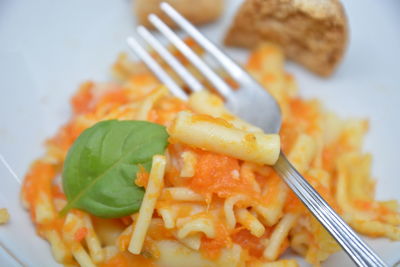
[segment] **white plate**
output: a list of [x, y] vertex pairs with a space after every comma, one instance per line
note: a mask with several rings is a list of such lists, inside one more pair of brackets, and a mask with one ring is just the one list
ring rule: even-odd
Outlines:
[[[20, 1], [4, 0], [0, 2], [0, 151], [0, 207], [7, 207], [11, 214], [11, 220], [6, 226], [0, 226], [0, 261], [2, 266], [18, 266], [22, 264], [32, 266], [56, 266], [47, 243], [36, 236], [28, 214], [22, 209], [19, 200], [19, 184], [32, 160], [43, 152], [42, 145], [44, 139], [54, 133], [57, 128], [68, 119], [69, 112], [68, 99], [81, 82], [89, 79], [100, 81], [109, 80], [109, 67], [120, 51], [126, 50], [125, 37], [132, 34], [135, 25], [130, 0], [118, 0]], [[358, 116], [371, 118], [371, 129], [366, 140], [365, 150], [374, 153], [373, 174], [378, 177], [377, 195], [379, 199], [399, 199], [397, 174], [400, 128], [399, 122], [400, 78], [400, 32], [400, 1], [351, 0], [344, 3], [350, 20], [351, 40], [345, 59], [335, 75], [327, 80], [319, 78], [293, 64], [288, 64], [288, 69], [297, 77], [303, 97], [319, 97], [329, 108], [344, 116]], [[400, 242], [391, 242], [382, 238], [368, 241], [390, 265], [399, 260]], [[241, 1], [229, 1], [227, 14], [215, 25], [202, 28], [206, 35], [217, 42], [221, 40], [234, 11]], [[346, 266], [351, 263], [344, 253], [340, 252], [332, 256], [324, 265], [329, 266]], [[243, 51], [228, 49], [235, 58], [243, 59]]]

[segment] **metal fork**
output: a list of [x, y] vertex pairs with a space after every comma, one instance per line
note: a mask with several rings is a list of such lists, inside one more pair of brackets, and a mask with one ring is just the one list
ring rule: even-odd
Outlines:
[[[150, 22], [206, 77], [220, 94], [225, 98], [227, 108], [233, 113], [245, 120], [261, 128], [268, 133], [278, 133], [281, 126], [281, 114], [279, 106], [273, 97], [268, 93], [245, 71], [204, 36], [178, 12], [167, 3], [163, 3], [159, 6], [176, 24], [185, 31], [207, 52], [213, 56], [226, 71], [240, 86], [239, 90], [234, 90], [220, 77], [171, 30], [160, 18], [153, 14], [149, 15]], [[275, 171], [279, 174], [305, 205], [338, 242], [355, 263], [359, 266], [387, 266], [370, 247], [359, 238], [355, 233], [288, 161], [285, 155], [281, 152], [279, 158], [274, 167]], [[183, 80], [193, 91], [203, 90], [204, 87], [144, 26], [138, 26], [137, 32]], [[187, 99], [187, 95], [138, 42], [132, 36], [126, 40], [131, 49], [170, 90], [176, 96], [183, 99]], [[267, 110], [265, 113], [260, 110]]]

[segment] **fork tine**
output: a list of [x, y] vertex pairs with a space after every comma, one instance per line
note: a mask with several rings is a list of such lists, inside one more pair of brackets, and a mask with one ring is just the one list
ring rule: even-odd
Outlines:
[[219, 93], [226, 98], [230, 97], [233, 91], [228, 84], [215, 73], [199, 56], [192, 51], [190, 47], [185, 44], [170, 28], [154, 14], [150, 14], [149, 17], [150, 22], [163, 34], [167, 37], [167, 39], [177, 47], [189, 60], [193, 65], [197, 67], [202, 74], [208, 79]]
[[203, 85], [188, 71], [186, 69], [156, 38], [143, 26], [138, 26], [137, 31], [142, 38], [151, 46], [158, 52], [158, 53], [170, 66], [185, 82], [193, 91], [199, 91], [203, 89]]
[[216, 58], [227, 72], [238, 81], [240, 81], [245, 78], [248, 78], [248, 73], [243, 70], [237, 63], [228, 56], [221, 51], [217, 46], [210, 41], [188, 21], [180, 14], [169, 4], [163, 1], [160, 5], [161, 9], [178, 25], [184, 30], [195, 40], [208, 52]]
[[127, 42], [129, 46], [135, 54], [143, 60], [143, 61], [157, 77], [157, 78], [167, 86], [175, 96], [185, 100], [188, 98], [185, 92], [176, 83], [161, 67], [150, 55], [133, 37], [128, 37]]

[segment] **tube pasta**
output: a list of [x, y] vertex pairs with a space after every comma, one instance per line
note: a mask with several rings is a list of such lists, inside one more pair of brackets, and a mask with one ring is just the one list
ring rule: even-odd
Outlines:
[[177, 116], [173, 124], [168, 130], [171, 137], [183, 143], [211, 151], [228, 155], [233, 157], [252, 162], [271, 165], [275, 163], [278, 158], [280, 151], [280, 143], [279, 136], [275, 134], [252, 133], [237, 129], [230, 124], [223, 120], [201, 115], [194, 115], [187, 112], [180, 112]]
[[261, 222], [252, 214], [246, 209], [244, 208], [240, 208], [236, 210], [236, 215], [238, 222], [244, 226], [247, 229], [255, 236], [257, 237], [261, 237], [265, 232], [265, 228]]
[[331, 176], [328, 172], [323, 169], [319, 168], [311, 168], [307, 171], [307, 175], [312, 176], [310, 177], [315, 177], [320, 184], [327, 188], [330, 188], [331, 186]]
[[193, 215], [198, 214], [206, 210], [205, 206], [193, 203], [178, 203], [170, 205], [166, 206], [164, 205], [161, 207], [157, 207], [157, 211], [161, 216], [164, 222], [164, 224], [167, 229], [171, 229], [181, 225], [189, 219]]
[[253, 168], [254, 167], [253, 164], [246, 162], [244, 163], [243, 163], [240, 169], [240, 176], [242, 177], [251, 183], [255, 192], [261, 192], [261, 189], [259, 185], [256, 180], [255, 175]]
[[75, 240], [74, 236], [76, 232], [80, 229], [84, 227], [84, 224], [81, 218], [81, 217], [73, 212], [69, 212], [66, 217], [63, 227], [63, 236], [64, 240], [68, 243], [74, 242]]
[[225, 200], [224, 205], [224, 213], [228, 228], [228, 229], [232, 229], [235, 227], [236, 223], [236, 218], [234, 212], [234, 206], [237, 202], [247, 200], [247, 197], [243, 195], [236, 195]]
[[142, 248], [145, 236], [147, 232], [150, 222], [155, 206], [156, 202], [161, 191], [163, 186], [163, 179], [165, 170], [166, 162], [165, 156], [157, 155], [153, 157], [152, 169], [150, 173], [149, 180], [139, 213], [139, 215], [134, 228], [128, 250], [134, 254], [139, 254]]
[[271, 226], [277, 223], [278, 221], [281, 217], [283, 213], [284, 202], [285, 202], [289, 189], [283, 181], [279, 181], [278, 189], [272, 201], [268, 203], [263, 203], [259, 205], [254, 206], [253, 208], [256, 213], [260, 215], [260, 217], [266, 225]]
[[173, 200], [180, 201], [196, 201], [194, 202], [201, 201], [205, 201], [204, 197], [201, 195], [188, 188], [184, 187], [173, 187], [169, 188], [164, 188], [162, 193], [162, 197], [165, 197], [170, 196]]
[[180, 238], [175, 234], [178, 241], [185, 245], [187, 247], [192, 249], [193, 250], [199, 250], [201, 245], [201, 233], [195, 233], [182, 238]]
[[87, 230], [88, 230], [85, 239], [91, 257], [95, 263], [99, 263], [103, 261], [104, 260], [104, 256], [103, 249], [102, 249], [100, 241], [95, 231], [94, 231], [91, 219], [88, 214], [83, 214], [83, 222]]
[[55, 215], [54, 208], [52, 204], [52, 200], [50, 198], [47, 194], [41, 192], [39, 195], [39, 199], [37, 201], [35, 208], [35, 216], [37, 223], [44, 223], [52, 221], [55, 217]]
[[57, 231], [58, 230], [51, 229], [53, 230], [48, 230], [43, 233], [45, 237], [49, 242], [51, 246], [52, 253], [57, 262], [61, 263], [69, 261], [72, 257], [72, 255], [70, 251], [67, 247], [65, 243], [62, 239], [60, 235]]
[[96, 267], [91, 258], [80, 243], [74, 242], [72, 245], [71, 250], [74, 257], [81, 267]]
[[302, 232], [300, 233], [299, 233], [292, 235], [290, 243], [291, 244], [291, 248], [296, 252], [301, 255], [306, 255], [308, 249], [309, 243], [309, 238], [306, 232]]
[[175, 226], [176, 215], [177, 215], [175, 210], [168, 208], [159, 208], [157, 211], [161, 216], [164, 222], [164, 224], [165, 228], [170, 229], [174, 228]]
[[66, 217], [65, 222], [63, 228], [63, 237], [67, 244], [70, 249], [73, 256], [80, 265], [84, 267], [94, 267], [95, 265], [91, 258], [84, 248], [80, 243], [80, 241], [75, 240], [75, 235], [79, 229], [85, 228], [85, 224], [82, 218], [83, 214], [80, 213], [76, 214], [72, 212], [69, 212]]
[[10, 217], [9, 213], [7, 209], [8, 208], [0, 208], [0, 225], [5, 224], [9, 221]]
[[147, 120], [148, 116], [149, 113], [155, 103], [162, 97], [168, 94], [168, 90], [165, 86], [161, 86], [149, 95], [142, 103], [135, 117], [135, 119], [140, 120]]
[[275, 260], [278, 256], [279, 250], [281, 245], [291, 229], [295, 223], [298, 216], [297, 215], [288, 213], [284, 215], [279, 223], [278, 223], [271, 236], [268, 245], [265, 249], [263, 254], [265, 258], [269, 259], [270, 260]]
[[352, 220], [350, 224], [352, 224], [350, 225], [359, 231], [359, 232], [367, 234], [374, 236], [384, 236], [388, 237], [393, 240], [399, 240], [400, 238], [400, 229], [391, 225], [381, 222], [375, 220], [371, 221], [357, 220]]
[[316, 150], [316, 144], [314, 140], [310, 136], [305, 134], [301, 134], [296, 140], [296, 141], [291, 150], [288, 156], [289, 160], [300, 173], [304, 173], [309, 167], [311, 163], [311, 162], [315, 156]]
[[[371, 203], [372, 197], [371, 189], [374, 183], [369, 177], [370, 157], [367, 155], [362, 156], [355, 153], [348, 153], [341, 156], [338, 161], [338, 172], [336, 186], [336, 198], [340, 206], [344, 211], [349, 222], [355, 229], [363, 233], [375, 236], [385, 236], [394, 240], [400, 240], [400, 230], [397, 226], [400, 221], [400, 215], [389, 210], [380, 216], [380, 221], [376, 219], [378, 210], [383, 208], [381, 203], [375, 203], [375, 210], [365, 210], [358, 208], [355, 203], [359, 202], [364, 203]], [[355, 165], [360, 167], [354, 170]]]
[[179, 229], [177, 235], [178, 238], [181, 239], [185, 238], [190, 235], [193, 234], [200, 232], [204, 233], [208, 238], [214, 238], [216, 234], [214, 225], [213, 221], [209, 218], [205, 217], [201, 217], [191, 220], [190, 220], [182, 225]]
[[183, 166], [181, 170], [180, 175], [182, 177], [192, 177], [195, 173], [195, 168], [197, 160], [196, 159], [196, 155], [193, 153], [189, 151], [184, 151], [181, 155], [183, 162]]
[[235, 127], [242, 130], [255, 133], [256, 132], [262, 133], [263, 131], [259, 128], [248, 123], [240, 119], [228, 111], [224, 105], [222, 99], [206, 90], [196, 92], [192, 93], [189, 98], [189, 107], [197, 113], [202, 114], [206, 114], [215, 117], [219, 117], [226, 120], [230, 123]]
[[109, 260], [115, 256], [119, 251], [117, 247], [118, 246], [109, 245], [111, 246], [108, 246], [104, 247], [104, 258], [105, 260]]

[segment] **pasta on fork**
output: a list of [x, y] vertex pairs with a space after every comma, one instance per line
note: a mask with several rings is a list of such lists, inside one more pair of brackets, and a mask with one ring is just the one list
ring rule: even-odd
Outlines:
[[[73, 116], [46, 144], [46, 154], [34, 162], [26, 176], [21, 194], [23, 204], [29, 210], [38, 234], [49, 242], [55, 260], [67, 266], [189, 266], [274, 266], [297, 266], [295, 259], [281, 259], [282, 254], [290, 250], [302, 255], [310, 264], [318, 265], [339, 249], [338, 245], [289, 189], [270, 166], [276, 162], [281, 148], [287, 154], [291, 162], [335, 210], [357, 231], [368, 236], [400, 240], [400, 216], [396, 201], [377, 201], [374, 196], [375, 183], [371, 177], [371, 155], [362, 152], [362, 139], [368, 128], [367, 120], [342, 119], [324, 109], [319, 101], [301, 99], [297, 94], [296, 81], [284, 69], [282, 52], [273, 44], [264, 44], [251, 53], [245, 68], [277, 99], [283, 113], [283, 124], [279, 136], [266, 133], [228, 112], [219, 96], [205, 90], [192, 94], [186, 102], [176, 98], [138, 63], [131, 62], [122, 55], [112, 67], [119, 81], [105, 84], [85, 82], [71, 99]], [[191, 41], [187, 40], [188, 45], [195, 46]], [[179, 57], [180, 52], [171, 49]], [[191, 65], [183, 61], [189, 70]]]

